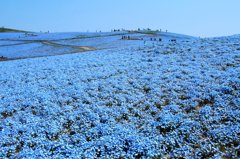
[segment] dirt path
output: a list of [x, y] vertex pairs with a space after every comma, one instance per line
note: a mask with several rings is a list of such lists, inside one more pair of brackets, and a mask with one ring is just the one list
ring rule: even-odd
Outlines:
[[70, 45], [60, 44], [54, 43], [50, 41], [43, 41], [42, 44], [43, 44], [56, 47], [67, 47], [75, 49], [77, 49], [81, 52], [88, 51], [92, 51], [96, 50], [96, 48], [87, 46], [78, 46]]
[[[96, 48], [87, 46], [77, 46], [61, 44], [58, 44], [51, 41], [43, 40], [33, 40], [31, 41], [25, 41], [25, 43], [17, 44], [8, 45], [8, 46], [17, 45], [27, 44], [34, 43], [43, 43], [41, 44], [50, 46], [54, 47], [65, 48], [69, 48], [74, 50], [74, 52], [68, 53], [65, 54], [72, 54], [82, 52], [92, 51], [97, 50]], [[45, 57], [43, 56], [37, 56], [35, 57], [26, 57], [14, 58], [0, 57], [0, 62], [13, 60], [17, 60], [31, 58]], [[57, 54], [55, 55], [48, 55], [50, 56], [65, 55], [63, 54]]]
[[85, 51], [92, 51], [96, 50], [96, 48], [87, 46], [76, 46], [72, 45], [58, 44], [48, 40], [10, 40], [13, 41], [22, 41], [22, 43], [11, 44], [1, 45], [0, 46], [1, 47], [13, 46], [20, 45], [28, 44], [33, 43], [40, 43], [51, 46], [58, 47], [69, 47], [75, 49], [80, 49], [78, 50], [82, 52]]

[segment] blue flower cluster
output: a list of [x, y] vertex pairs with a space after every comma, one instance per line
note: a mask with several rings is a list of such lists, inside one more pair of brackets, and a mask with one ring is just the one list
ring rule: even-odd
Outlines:
[[238, 158], [240, 154], [240, 43], [240, 36], [217, 38], [184, 40], [173, 43], [169, 42], [157, 43], [147, 42], [143, 45], [102, 50], [87, 53], [1, 62], [0, 69], [0, 158], [144, 158]]

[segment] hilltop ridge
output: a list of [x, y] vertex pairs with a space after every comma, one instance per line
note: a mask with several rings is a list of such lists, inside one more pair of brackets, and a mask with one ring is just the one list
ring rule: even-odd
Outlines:
[[1, 27], [0, 29], [0, 33], [3, 32], [29, 32], [27, 31], [21, 30], [9, 28]]

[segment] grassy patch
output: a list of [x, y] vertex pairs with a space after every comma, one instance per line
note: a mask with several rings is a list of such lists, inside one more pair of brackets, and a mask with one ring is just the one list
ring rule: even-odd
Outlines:
[[28, 31], [19, 30], [7, 28], [1, 27], [0, 30], [0, 32], [26, 32]]
[[155, 35], [159, 32], [158, 31], [148, 30], [142, 30], [140, 31], [129, 31], [129, 33], [135, 33], [146, 34]]

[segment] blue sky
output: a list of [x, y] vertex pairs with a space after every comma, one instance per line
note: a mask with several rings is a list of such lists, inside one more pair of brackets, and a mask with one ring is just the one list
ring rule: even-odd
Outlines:
[[68, 32], [77, 31], [95, 31], [97, 30], [108, 31], [114, 28], [119, 28], [134, 29], [139, 28], [166, 29], [172, 32], [204, 37], [219, 36], [225, 35], [240, 34], [240, 0], [35, 0], [1, 0], [0, 11], [0, 26], [35, 31]]

